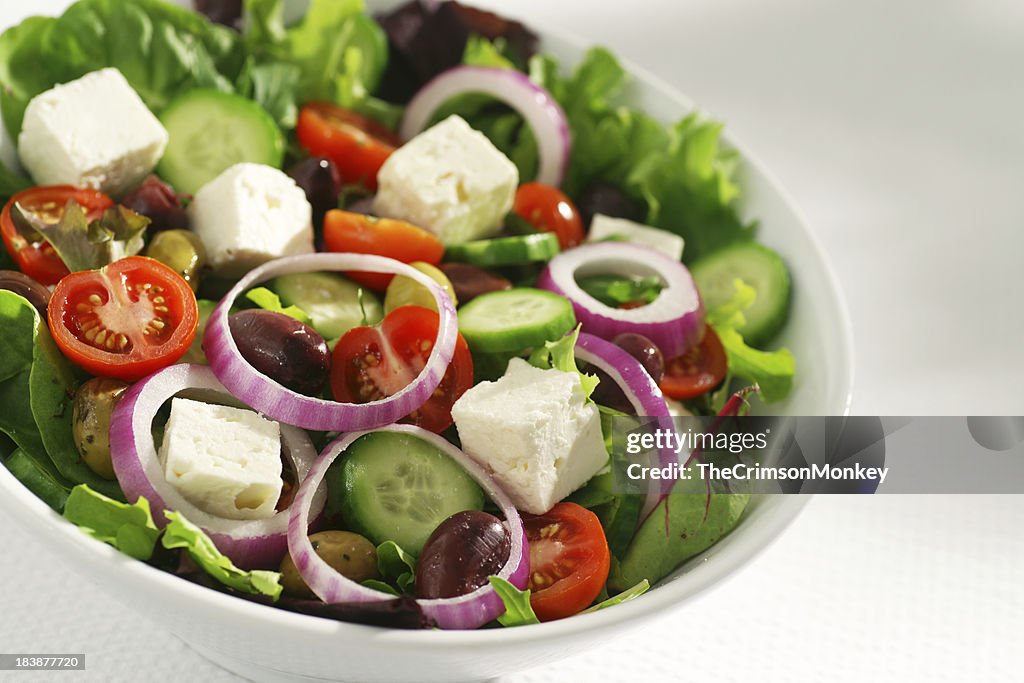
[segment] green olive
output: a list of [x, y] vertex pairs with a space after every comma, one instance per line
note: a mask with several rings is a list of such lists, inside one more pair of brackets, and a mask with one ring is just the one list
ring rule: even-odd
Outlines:
[[129, 385], [119, 380], [97, 377], [84, 382], [76, 391], [73, 404], [73, 435], [80, 454], [87, 466], [100, 476], [112, 480], [116, 478], [111, 461], [109, 431], [112, 411], [120, 397]]
[[[417, 305], [437, 311], [437, 304], [432, 293], [428, 288], [409, 277], [399, 275], [394, 277], [388, 286], [385, 295], [384, 309], [387, 314], [396, 308], [405, 305]], [[413, 262], [409, 264], [439, 284], [456, 306], [457, 302], [451, 281], [440, 269], [426, 262]]]
[[152, 238], [144, 254], [170, 267], [180, 274], [194, 291], [198, 290], [201, 272], [208, 262], [205, 248], [199, 237], [193, 232], [186, 230], [167, 230], [156, 233]]
[[[369, 540], [358, 534], [346, 531], [331, 530], [311, 534], [309, 539], [316, 553], [334, 569], [351, 580], [360, 582], [370, 579], [379, 579], [376, 548]], [[290, 555], [286, 555], [283, 559], [280, 568], [282, 576], [281, 581], [285, 592], [292, 596], [310, 598], [315, 597], [300, 575]]]

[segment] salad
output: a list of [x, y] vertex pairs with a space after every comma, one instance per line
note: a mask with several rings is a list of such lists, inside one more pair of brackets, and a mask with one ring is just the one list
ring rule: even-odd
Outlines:
[[359, 0], [314, 0], [298, 23], [285, 25], [282, 0], [198, 3], [195, 12], [157, 0], [78, 0], [61, 17], [32, 17], [0, 34], [0, 110], [21, 168], [0, 168], [2, 271], [0, 275], [0, 461], [18, 480], [84, 532], [138, 560], [240, 598], [334, 619], [407, 628], [508, 627], [564, 618], [632, 599], [729, 533], [741, 519], [750, 495], [683, 479], [634, 492], [617, 485], [608, 425], [618, 416], [732, 415], [752, 400], [780, 401], [790, 392], [796, 365], [788, 350], [769, 348], [787, 319], [791, 285], [786, 265], [737, 213], [736, 154], [719, 143], [721, 126], [694, 113], [669, 126], [617, 100], [627, 75], [610, 52], [593, 47], [571, 71], [543, 52], [529, 27], [455, 2], [412, 2], [371, 17]]

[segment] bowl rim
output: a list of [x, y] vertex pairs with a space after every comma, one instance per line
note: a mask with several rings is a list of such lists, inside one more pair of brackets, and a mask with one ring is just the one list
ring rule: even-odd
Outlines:
[[[615, 608], [525, 627], [443, 631], [439, 629], [407, 630], [363, 625], [300, 614], [244, 600], [199, 585], [126, 556], [114, 548], [91, 538], [69, 523], [28, 490], [5, 468], [0, 466], [0, 489], [14, 495], [0, 497], [0, 504], [30, 530], [39, 531], [41, 538], [60, 538], [67, 542], [61, 550], [47, 549], [55, 553], [72, 551], [78, 559], [102, 572], [114, 574], [105, 581], [129, 582], [139, 589], [167, 591], [166, 598], [176, 598], [194, 609], [213, 608], [225, 623], [243, 623], [289, 629], [289, 640], [298, 636], [346, 638], [348, 644], [400, 646], [416, 648], [447, 646], [485, 646], [490, 649], [517, 647], [539, 640], [585, 633], [634, 622], [645, 617], [661, 615], [737, 575], [739, 569], [774, 543], [809, 501], [810, 495], [781, 495], [763, 505], [727, 536], [761, 536], [761, 543], [718, 543], [683, 566], [708, 563], [704, 571], [687, 575], [687, 581], [671, 581]], [[743, 165], [757, 172], [797, 219], [798, 226], [825, 274], [840, 326], [838, 357], [844, 365], [838, 372], [842, 382], [841, 415], [849, 415], [852, 400], [854, 371], [853, 336], [846, 297], [823, 245], [788, 192], [736, 136], [727, 130], [723, 135], [724, 143], [741, 151]], [[674, 86], [628, 59], [617, 57], [634, 82], [679, 106], [680, 113], [694, 110], [695, 103]], [[557, 27], [546, 27], [541, 40], [562, 42], [581, 54], [591, 43]]]

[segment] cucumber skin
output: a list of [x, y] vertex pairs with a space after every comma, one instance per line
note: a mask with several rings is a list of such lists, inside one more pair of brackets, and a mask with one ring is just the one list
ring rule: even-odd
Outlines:
[[[727, 301], [734, 294], [733, 281], [736, 277], [755, 289], [759, 298], [745, 314], [747, 323], [737, 330], [749, 345], [756, 347], [765, 345], [785, 326], [791, 307], [792, 288], [790, 273], [780, 255], [772, 249], [755, 242], [741, 242], [716, 251], [704, 257], [689, 268], [701, 294], [706, 310], [711, 310]], [[752, 277], [746, 267], [746, 263], [753, 263], [758, 273], [766, 276]], [[765, 303], [766, 298], [774, 301], [769, 308]], [[770, 283], [768, 287], [763, 286], [765, 281]]]

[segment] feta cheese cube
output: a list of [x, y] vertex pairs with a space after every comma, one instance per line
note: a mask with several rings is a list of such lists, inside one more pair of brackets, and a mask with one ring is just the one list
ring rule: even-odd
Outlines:
[[683, 252], [684, 244], [683, 238], [673, 233], [657, 228], [644, 225], [627, 219], [610, 217], [602, 214], [595, 214], [592, 220], [588, 234], [587, 241], [592, 242], [615, 239], [645, 246], [658, 251], [676, 260], [680, 260]]
[[379, 189], [374, 202], [374, 212], [380, 216], [403, 219], [431, 231], [446, 245], [493, 236], [500, 230], [505, 215], [511, 210], [518, 183], [518, 168], [481, 133], [474, 130], [459, 116], [453, 115], [418, 135], [394, 152], [377, 173]]
[[452, 407], [452, 413], [464, 451], [490, 471], [519, 510], [534, 514], [545, 513], [560, 500], [580, 487], [608, 462], [597, 406], [586, 401], [578, 375], [554, 369], [539, 369], [519, 358], [512, 358], [505, 374], [495, 382], [483, 382], [466, 391]]
[[280, 425], [248, 410], [174, 397], [159, 454], [166, 478], [191, 503], [211, 514], [230, 519], [258, 519], [273, 516], [282, 488]]
[[18, 140], [19, 154], [23, 164], [36, 182], [42, 185], [67, 184], [94, 188], [115, 195], [123, 193], [143, 180], [157, 164], [168, 142], [168, 133], [117, 68], [104, 68], [50, 89], [34, 97], [27, 106]]
[[312, 208], [304, 192], [287, 174], [273, 167], [252, 163], [240, 163], [228, 168], [198, 191], [188, 209], [193, 229], [203, 242], [212, 267], [218, 274], [228, 277], [237, 277], [257, 266], [277, 257], [313, 252]]

